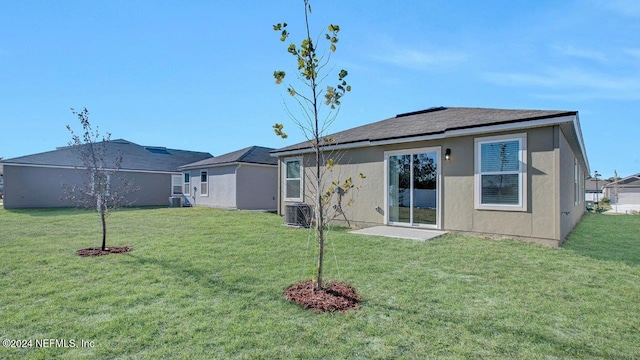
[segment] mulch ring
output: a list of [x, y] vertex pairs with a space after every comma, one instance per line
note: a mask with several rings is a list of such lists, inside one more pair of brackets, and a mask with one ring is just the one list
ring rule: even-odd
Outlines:
[[81, 249], [76, 252], [78, 256], [84, 257], [99, 256], [114, 254], [125, 253], [133, 250], [134, 249], [128, 246], [122, 247], [108, 247], [103, 251], [101, 247], [97, 247]]
[[358, 308], [360, 298], [355, 289], [349, 285], [336, 281], [329, 282], [319, 291], [315, 289], [315, 283], [312, 279], [290, 286], [285, 292], [285, 298], [302, 306], [311, 309], [317, 313], [326, 312], [344, 312]]

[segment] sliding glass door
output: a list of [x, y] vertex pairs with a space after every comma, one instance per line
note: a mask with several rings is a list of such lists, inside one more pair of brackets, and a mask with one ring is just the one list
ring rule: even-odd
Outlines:
[[385, 155], [387, 171], [387, 204], [388, 224], [393, 225], [439, 227], [439, 175], [438, 163], [439, 159], [439, 148], [424, 148], [412, 150], [387, 152]]

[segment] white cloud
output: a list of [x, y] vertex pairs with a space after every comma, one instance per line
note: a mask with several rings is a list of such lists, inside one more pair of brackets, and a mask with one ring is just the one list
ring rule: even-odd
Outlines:
[[623, 51], [627, 54], [632, 56], [633, 57], [637, 58], [637, 60], [640, 60], [640, 48], [635, 48], [631, 49], [626, 49]]
[[602, 7], [611, 11], [618, 13], [622, 15], [633, 17], [640, 17], [640, 7], [637, 0], [595, 0], [594, 2], [598, 7]]
[[506, 73], [490, 72], [484, 74], [483, 78], [487, 81], [498, 85], [507, 86], [533, 86], [554, 87], [559, 85], [559, 80], [545, 75], [541, 75], [526, 73]]
[[589, 49], [579, 48], [570, 45], [568, 46], [558, 46], [552, 47], [561, 53], [561, 54], [572, 57], [576, 57], [584, 59], [596, 61], [604, 63], [608, 62], [609, 58], [603, 53]]
[[412, 49], [398, 49], [394, 51], [383, 55], [374, 56], [374, 59], [384, 62], [395, 64], [400, 66], [415, 67], [429, 67], [462, 62], [468, 57], [462, 53], [446, 52], [432, 52], [420, 51]]
[[437, 50], [432, 50], [421, 48], [417, 46], [399, 46], [395, 44], [380, 47], [381, 51], [370, 56], [373, 60], [398, 66], [416, 70], [432, 70], [459, 64], [464, 62], [470, 57], [465, 53], [449, 49]]
[[557, 98], [577, 100], [594, 99], [640, 100], [640, 76], [636, 74], [629, 76], [614, 76], [606, 74], [591, 72], [578, 68], [553, 68], [539, 73], [520, 73], [516, 72], [506, 73], [495, 72], [485, 73], [483, 77], [486, 81], [503, 86], [536, 88], [537, 96], [545, 98]]

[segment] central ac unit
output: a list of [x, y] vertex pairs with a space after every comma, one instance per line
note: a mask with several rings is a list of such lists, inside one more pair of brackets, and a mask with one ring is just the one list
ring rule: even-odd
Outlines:
[[311, 223], [311, 209], [310, 205], [302, 203], [298, 203], [296, 204], [290, 204], [285, 206], [285, 221], [287, 225], [299, 226], [309, 228]]

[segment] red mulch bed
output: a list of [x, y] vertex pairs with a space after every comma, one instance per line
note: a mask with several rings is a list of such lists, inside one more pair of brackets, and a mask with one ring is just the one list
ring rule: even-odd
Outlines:
[[285, 298], [302, 306], [313, 310], [318, 313], [323, 312], [347, 312], [345, 311], [356, 309], [361, 299], [354, 288], [346, 284], [335, 281], [330, 282], [324, 286], [322, 290], [316, 291], [314, 280], [309, 280], [290, 286], [285, 292]]
[[77, 255], [82, 257], [101, 256], [105, 255], [114, 254], [124, 253], [134, 250], [128, 246], [122, 247], [107, 247], [103, 252], [100, 247], [89, 248], [78, 250]]

